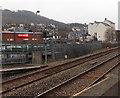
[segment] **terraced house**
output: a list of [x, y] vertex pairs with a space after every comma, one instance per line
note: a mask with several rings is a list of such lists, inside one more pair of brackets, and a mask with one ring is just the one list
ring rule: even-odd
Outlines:
[[107, 20], [107, 18], [104, 18], [106, 19], [102, 22], [97, 22], [95, 21], [94, 23], [90, 23], [88, 26], [88, 33], [92, 36], [96, 37], [98, 40], [99, 41], [105, 42], [108, 41], [115, 41], [116, 39], [116, 38], [115, 34], [116, 36], [115, 31], [115, 23], [111, 22], [113, 21]]

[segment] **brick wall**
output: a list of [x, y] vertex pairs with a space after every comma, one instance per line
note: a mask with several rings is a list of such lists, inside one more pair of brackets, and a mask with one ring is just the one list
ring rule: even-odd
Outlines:
[[20, 33], [8, 32], [3, 32], [2, 35], [2, 41], [5, 42], [43, 42], [43, 38], [42, 37], [43, 35], [39, 33], [29, 33], [31, 32], [27, 33], [25, 32], [24, 34], [23, 32], [24, 35], [26, 33], [27, 35], [28, 33], [28, 37], [19, 37], [18, 34], [22, 34], [23, 33]]

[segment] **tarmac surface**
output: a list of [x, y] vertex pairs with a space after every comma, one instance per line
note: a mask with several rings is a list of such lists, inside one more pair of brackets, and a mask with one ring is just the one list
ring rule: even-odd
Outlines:
[[120, 70], [120, 66], [117, 67], [111, 71], [111, 72], [107, 74], [105, 79], [104, 79], [92, 86], [88, 88], [87, 88], [84, 90], [72, 96], [74, 97], [72, 98], [76, 97], [80, 96], [78, 97], [87, 96], [102, 96], [100, 97], [104, 96], [102, 97], [107, 96], [116, 96], [120, 97], [120, 73], [119, 75]]
[[1, 69], [0, 68], [0, 72], [14, 71], [21, 70], [32, 69], [36, 68], [40, 68], [41, 66], [42, 65], [38, 65], [28, 64], [16, 64], [12, 65], [3, 65]]

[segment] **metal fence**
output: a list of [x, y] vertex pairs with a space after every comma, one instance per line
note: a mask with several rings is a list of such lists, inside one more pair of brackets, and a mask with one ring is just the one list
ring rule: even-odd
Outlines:
[[32, 51], [38, 51], [36, 50], [43, 51], [44, 49], [44, 43], [35, 43], [37, 44], [33, 43], [25, 43], [27, 44], [21, 43], [16, 43], [12, 44], [4, 43], [2, 46], [2, 51], [7, 52], [23, 52], [27, 51], [25, 52]]
[[29, 62], [28, 55], [28, 53], [26, 52], [5, 52], [4, 54], [4, 51], [1, 55], [2, 59], [1, 63], [2, 61], [2, 64], [9, 64], [20, 63], [24, 63]]
[[[77, 57], [90, 53], [92, 50], [99, 49], [102, 47], [100, 42], [90, 42], [88, 43], [71, 44], [56, 44], [54, 43], [51, 47], [52, 51], [55, 51], [51, 53], [53, 53], [54, 56], [55, 54], [55, 58], [64, 57], [64, 55], [66, 55], [71, 58], [72, 57]], [[52, 48], [53, 47], [55, 48]]]
[[[34, 44], [32, 43], [33, 44], [27, 43], [29, 44], [3, 44], [2, 51], [2, 53], [0, 57], [2, 57], [2, 59], [1, 63], [4, 64], [21, 63], [31, 62], [29, 58], [31, 58], [32, 51], [42, 51], [44, 53], [45, 48], [45, 44], [43, 43]], [[55, 43], [47, 44], [47, 51], [51, 51], [51, 59], [62, 58], [66, 55], [69, 57], [67, 58], [78, 57], [89, 53], [93, 50], [96, 49], [100, 49], [102, 47], [100, 42], [91, 42], [87, 43], [81, 43], [77, 44], [73, 43], [75, 44], [67, 43]]]

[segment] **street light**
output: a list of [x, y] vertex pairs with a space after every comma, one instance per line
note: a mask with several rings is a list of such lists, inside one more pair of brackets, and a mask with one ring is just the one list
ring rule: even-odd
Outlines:
[[[47, 35], [48, 31], [46, 30], [44, 30], [43, 33], [43, 35], [45, 39], [45, 63], [47, 66]], [[38, 12], [39, 13], [40, 13], [39, 9], [36, 13], [36, 17]], [[36, 25], [36, 29], [37, 29], [37, 23]], [[36, 31], [37, 31], [38, 30], [36, 30]]]
[[47, 66], [47, 33], [49, 33], [45, 30], [44, 29], [43, 34], [45, 41], [45, 63]]
[[[37, 16], [38, 13], [40, 13], [39, 9], [38, 11], [36, 11], [36, 16]], [[37, 23], [36, 23], [36, 32], [37, 32]], [[37, 18], [37, 17], [36, 17]]]
[[[37, 34], [38, 28], [37, 28], [37, 22], [36, 22], [35, 30]], [[38, 13], [40, 13], [40, 11], [39, 10], [36, 11], [36, 17]], [[37, 38], [38, 42], [40, 41], [38, 40], [38, 36], [36, 35], [36, 38]], [[36, 18], [37, 18], [37, 17]]]
[[40, 13], [39, 9], [37, 12], [36, 10], [36, 17], [38, 12], [39, 13]]

